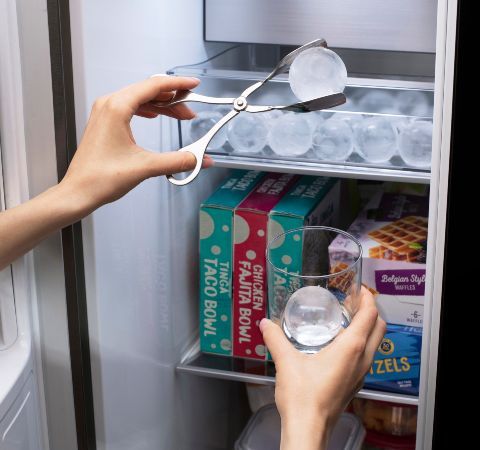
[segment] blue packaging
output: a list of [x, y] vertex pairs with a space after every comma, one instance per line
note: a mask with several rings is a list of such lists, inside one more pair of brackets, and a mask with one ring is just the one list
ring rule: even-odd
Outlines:
[[370, 370], [365, 377], [364, 387], [366, 388], [411, 395], [418, 395], [419, 391], [420, 359], [421, 355], [422, 329], [417, 327], [410, 327], [399, 325], [387, 324], [387, 331], [374, 357], [374, 360]]

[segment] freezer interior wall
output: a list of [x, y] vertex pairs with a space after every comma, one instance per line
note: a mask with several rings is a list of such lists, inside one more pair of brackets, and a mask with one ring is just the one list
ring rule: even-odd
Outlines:
[[[225, 413], [231, 409], [235, 393], [228, 382], [176, 376], [175, 366], [196, 335], [198, 316], [195, 263], [196, 259], [198, 205], [223, 175], [221, 170], [214, 170], [189, 187], [180, 189], [172, 186], [162, 177], [147, 181], [119, 201], [101, 208], [83, 223], [86, 275], [97, 448], [108, 450], [132, 449], [225, 448], [231, 446], [230, 428], [235, 428], [235, 419]], [[194, 0], [181, 0], [167, 4], [153, 0], [144, 1], [140, 8], [137, 2], [90, 1], [70, 3], [77, 129], [80, 136], [88, 118], [88, 112], [95, 98], [157, 73], [164, 73], [169, 67], [203, 59], [222, 48], [220, 44], [204, 44], [202, 36], [202, 3]], [[167, 120], [134, 119], [132, 127], [138, 144], [153, 151], [177, 149], [176, 123]]]

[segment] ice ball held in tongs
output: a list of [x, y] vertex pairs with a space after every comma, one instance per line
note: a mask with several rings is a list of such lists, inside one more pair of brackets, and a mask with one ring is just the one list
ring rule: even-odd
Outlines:
[[[255, 83], [247, 88], [236, 98], [220, 98], [201, 95], [190, 91], [177, 91], [172, 99], [166, 102], [152, 101], [151, 105], [157, 108], [167, 108], [183, 102], [195, 102], [224, 105], [232, 105], [233, 109], [215, 124], [203, 137], [179, 150], [192, 153], [196, 159], [196, 165], [194, 169], [186, 178], [178, 179], [172, 175], [166, 176], [172, 184], [180, 186], [185, 185], [194, 180], [201, 170], [203, 157], [209, 143], [218, 131], [227, 123], [237, 115], [244, 112], [249, 113], [258, 113], [276, 110], [291, 111], [297, 113], [306, 113], [330, 108], [346, 103], [345, 95], [341, 92], [334, 93], [285, 106], [270, 106], [248, 105], [247, 97], [277, 75], [289, 72], [293, 62], [299, 55], [308, 50], [319, 49], [326, 49], [328, 43], [323, 39], [317, 39], [298, 48], [285, 56], [265, 79]], [[322, 59], [317, 59], [321, 67], [316, 68], [309, 63], [306, 72], [314, 70], [318, 74], [318, 68], [322, 71]], [[302, 71], [299, 81], [305, 85], [305, 79], [309, 83], [309, 74]], [[313, 74], [310, 80], [321, 82], [321, 78]], [[290, 76], [290, 82], [293, 88], [292, 80], [293, 70]], [[315, 87], [313, 86], [311, 92], [315, 92]], [[329, 52], [339, 59], [338, 56], [327, 50]], [[338, 89], [343, 90], [344, 86]]]

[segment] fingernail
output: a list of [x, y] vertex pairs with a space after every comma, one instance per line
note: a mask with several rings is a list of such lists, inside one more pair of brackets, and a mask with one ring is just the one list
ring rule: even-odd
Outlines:
[[151, 75], [151, 78], [156, 77], [166, 77], [171, 76], [165, 73], [158, 73], [156, 74]]
[[188, 78], [199, 83], [200, 83], [201, 80], [199, 78], [193, 77], [186, 77]]
[[266, 318], [264, 318], [260, 321], [259, 326], [260, 330], [263, 334], [265, 328], [270, 321]]

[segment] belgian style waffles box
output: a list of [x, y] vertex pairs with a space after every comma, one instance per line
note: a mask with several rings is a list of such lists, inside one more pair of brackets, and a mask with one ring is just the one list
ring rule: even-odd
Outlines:
[[[327, 226], [336, 226], [340, 196], [340, 180], [336, 178], [324, 177], [302, 176], [291, 189], [270, 212], [268, 224], [268, 242], [272, 241], [275, 237], [285, 232], [304, 226], [322, 225]], [[277, 267], [292, 273], [300, 273], [304, 264], [302, 257], [303, 240], [302, 233], [292, 233], [281, 239], [276, 240], [270, 248], [269, 257], [271, 262]], [[277, 304], [273, 300], [274, 292], [269, 292], [269, 303], [270, 315], [274, 317], [280, 316], [274, 310]], [[286, 279], [279, 277], [275, 279], [275, 285], [286, 283]]]
[[233, 226], [234, 210], [255, 187], [265, 174], [257, 171], [235, 170], [207, 200], [201, 205], [199, 217], [200, 285], [200, 345], [202, 351], [224, 355], [232, 355], [232, 279], [233, 257]]
[[298, 176], [290, 174], [271, 173], [266, 175], [253, 191], [235, 210], [234, 229], [234, 275], [233, 290], [234, 294], [233, 311], [233, 356], [265, 360], [267, 353], [260, 330], [258, 326], [261, 319], [267, 316], [267, 277], [265, 252], [267, 243], [267, 234], [268, 214], [297, 180]]
[[[423, 304], [425, 285], [425, 276], [426, 248], [428, 224], [428, 195], [410, 195], [399, 193], [378, 192], [371, 200], [350, 227], [348, 231], [359, 240], [363, 248], [362, 271], [362, 282], [375, 294], [380, 315], [388, 323], [410, 326], [421, 327], [423, 319]], [[348, 254], [352, 251], [350, 247], [351, 243], [341, 236], [337, 236], [328, 248], [332, 273], [345, 267], [343, 261], [347, 260]]]

